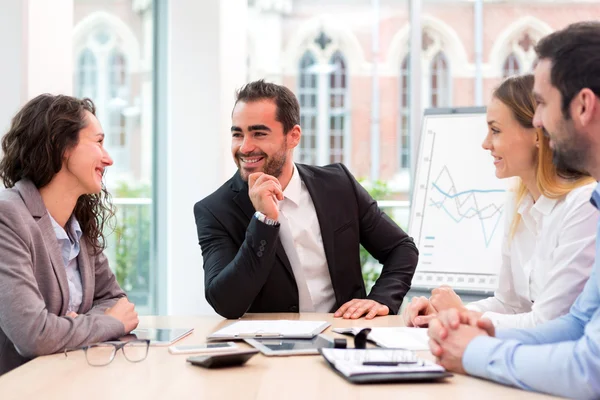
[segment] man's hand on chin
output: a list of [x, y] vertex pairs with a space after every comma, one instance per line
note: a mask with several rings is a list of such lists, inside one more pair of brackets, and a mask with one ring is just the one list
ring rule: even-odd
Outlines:
[[353, 299], [344, 304], [335, 312], [334, 317], [342, 317], [345, 319], [357, 319], [366, 314], [365, 319], [372, 319], [377, 316], [384, 316], [389, 314], [389, 308], [385, 305], [383, 305], [373, 300], [367, 299]]

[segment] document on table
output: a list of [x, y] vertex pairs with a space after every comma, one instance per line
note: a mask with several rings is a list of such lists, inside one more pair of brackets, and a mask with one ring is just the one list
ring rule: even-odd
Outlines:
[[325, 321], [275, 320], [244, 320], [235, 322], [209, 335], [206, 339], [217, 340], [226, 340], [252, 338], [280, 338], [303, 339], [311, 339], [331, 325]]
[[[391, 327], [373, 327], [367, 338], [379, 346], [386, 348], [398, 348], [417, 351], [422, 350], [429, 350], [427, 328]], [[365, 327], [354, 327], [352, 328], [333, 328], [333, 332], [344, 334], [349, 334], [356, 335]]]
[[349, 349], [321, 348], [320, 352], [332, 368], [352, 382], [361, 383], [418, 380], [432, 380], [444, 378], [450, 376], [444, 368], [430, 361], [419, 359], [412, 351], [401, 349]]

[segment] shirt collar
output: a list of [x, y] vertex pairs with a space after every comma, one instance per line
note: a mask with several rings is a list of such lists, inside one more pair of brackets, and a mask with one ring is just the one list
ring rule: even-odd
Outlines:
[[82, 230], [77, 220], [73, 215], [69, 219], [67, 223], [67, 227], [70, 235], [67, 235], [67, 233], [54, 219], [48, 211], [50, 219], [56, 235], [58, 239], [67, 239], [73, 241], [71, 238], [74, 238], [74, 241], [78, 242], [79, 242], [82, 235]]
[[533, 207], [533, 209], [535, 209], [541, 213], [543, 215], [550, 215], [554, 208], [557, 204], [558, 203], [558, 199], [553, 199], [546, 197], [543, 195], [541, 195], [536, 202]]
[[590, 201], [595, 208], [600, 209], [600, 184], [599, 182], [592, 194]]
[[551, 213], [558, 202], [558, 199], [551, 199], [542, 195], [538, 199], [534, 204], [533, 197], [529, 194], [527, 194], [519, 206], [518, 212], [522, 215], [526, 212], [535, 210], [539, 213], [546, 216], [551, 214]]
[[292, 176], [288, 184], [283, 193], [285, 198], [289, 200], [296, 205], [299, 205], [302, 186], [302, 182], [296, 166], [297, 165], [293, 164], [294, 166]]

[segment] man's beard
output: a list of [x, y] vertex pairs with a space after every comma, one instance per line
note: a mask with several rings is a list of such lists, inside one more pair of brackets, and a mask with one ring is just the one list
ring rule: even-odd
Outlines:
[[[569, 138], [561, 143], [554, 139], [553, 162], [558, 171], [577, 171], [582, 172], [587, 170], [587, 156], [586, 158], [588, 147], [581, 135], [571, 126], [565, 121], [561, 127], [564, 133], [563, 137]], [[551, 136], [556, 137], [556, 135], [552, 135]]]
[[[283, 168], [287, 160], [287, 153], [285, 149], [285, 142], [284, 145], [280, 151], [270, 156], [263, 152], [256, 152], [245, 154], [238, 152], [236, 154], [236, 160], [238, 165], [238, 169], [243, 180], [247, 181], [249, 173], [260, 172], [279, 178], [282, 173]], [[242, 169], [240, 159], [241, 157], [245, 158], [262, 157], [264, 160], [264, 165], [262, 169], [249, 172]]]

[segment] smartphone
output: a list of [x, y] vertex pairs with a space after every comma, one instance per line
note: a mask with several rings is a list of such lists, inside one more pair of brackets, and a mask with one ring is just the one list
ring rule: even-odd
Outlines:
[[233, 342], [218, 342], [216, 343], [207, 343], [192, 345], [173, 345], [168, 348], [170, 353], [175, 354], [207, 353], [213, 353], [233, 351], [237, 350], [238, 346]]
[[218, 368], [236, 366], [242, 365], [259, 352], [258, 350], [254, 349], [240, 351], [220, 354], [216, 354], [187, 357], [187, 361], [194, 365], [206, 368]]

